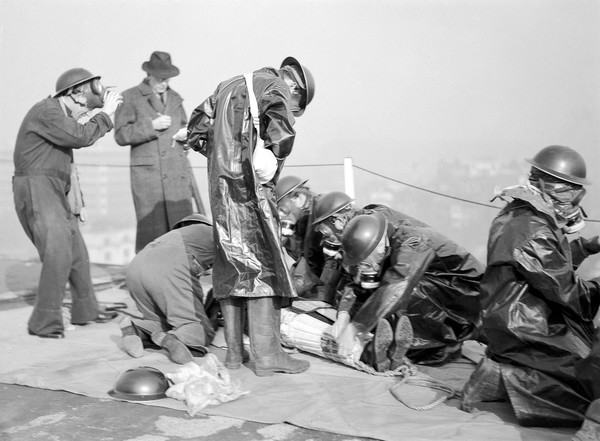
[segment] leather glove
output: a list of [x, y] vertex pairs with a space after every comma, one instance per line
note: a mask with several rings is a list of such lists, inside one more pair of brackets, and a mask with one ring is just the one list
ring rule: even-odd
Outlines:
[[596, 254], [600, 252], [600, 240], [599, 236], [595, 236], [589, 239], [585, 238], [581, 238], [581, 242], [583, 247], [590, 255], [592, 254]]
[[338, 339], [350, 322], [350, 316], [348, 312], [344, 311], [340, 311], [337, 316], [337, 318], [335, 322], [332, 326], [331, 332], [334, 339]]
[[355, 326], [351, 322], [345, 328], [342, 333], [336, 340], [338, 344], [338, 354], [342, 357], [346, 358], [352, 356], [356, 341], [357, 334], [358, 332]]

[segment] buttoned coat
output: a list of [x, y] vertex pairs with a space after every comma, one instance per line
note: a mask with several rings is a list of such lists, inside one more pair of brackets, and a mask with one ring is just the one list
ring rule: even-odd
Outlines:
[[[123, 92], [123, 103], [115, 113], [115, 139], [118, 144], [124, 146], [131, 145], [130, 164], [131, 187], [137, 220], [136, 253], [153, 240], [169, 231], [176, 222], [193, 213], [191, 176], [188, 159], [181, 143], [173, 142], [173, 135], [181, 128], [187, 126], [187, 119], [180, 95], [171, 89], [167, 90], [166, 105], [153, 92], [147, 81], [145, 80], [138, 85]], [[161, 114], [170, 116], [172, 120], [170, 127], [161, 131], [154, 130], [151, 121]]]

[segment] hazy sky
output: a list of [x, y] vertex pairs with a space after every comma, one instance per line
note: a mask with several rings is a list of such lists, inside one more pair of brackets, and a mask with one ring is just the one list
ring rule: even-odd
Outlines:
[[34, 102], [54, 91], [56, 78], [69, 67], [80, 66], [102, 75], [104, 83], [123, 89], [133, 86], [143, 78], [141, 66], [153, 50], [167, 50], [182, 73], [170, 85], [183, 95], [188, 113], [216, 88], [217, 83], [234, 75], [268, 65], [277, 66], [286, 55], [294, 55], [311, 69], [318, 83], [315, 99], [298, 124], [297, 144], [290, 163], [337, 162], [350, 155], [358, 163], [388, 173], [395, 164], [382, 160], [387, 156], [430, 159], [468, 155], [521, 157], [551, 143], [565, 143], [581, 150], [591, 162], [598, 159], [600, 100], [600, 2], [596, 0], [232, 0], [0, 0], [0, 81], [3, 98], [0, 102], [1, 150], [11, 150], [20, 120]]
[[[120, 91], [138, 84], [145, 75], [140, 66], [155, 49], [169, 52], [182, 73], [171, 81], [171, 87], [181, 93], [188, 114], [226, 78], [265, 66], [278, 66], [287, 55], [294, 55], [312, 71], [317, 83], [315, 99], [297, 123], [298, 138], [288, 164], [340, 163], [348, 155], [358, 165], [400, 180], [414, 177], [414, 170], [435, 170], [440, 162], [467, 157], [502, 160], [527, 158], [548, 144], [567, 144], [577, 149], [587, 158], [589, 178], [600, 186], [599, 150], [600, 136], [600, 0], [91, 0], [0, 0], [0, 89], [0, 158], [10, 158], [19, 124], [31, 105], [54, 91], [57, 76], [71, 67], [84, 67], [101, 76], [105, 85], [116, 85]], [[126, 149], [114, 147], [115, 161], [128, 161]], [[0, 190], [10, 192], [10, 176], [0, 177]], [[102, 140], [102, 149], [114, 148], [112, 132]], [[586, 206], [591, 218], [600, 218], [600, 207]], [[589, 190], [599, 200], [595, 186]]]

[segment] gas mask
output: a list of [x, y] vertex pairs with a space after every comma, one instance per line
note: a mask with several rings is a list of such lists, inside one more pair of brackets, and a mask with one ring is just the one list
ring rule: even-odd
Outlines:
[[377, 246], [369, 256], [355, 267], [356, 274], [354, 276], [354, 282], [365, 289], [377, 289], [381, 283], [381, 275], [384, 261], [388, 254], [389, 250], [388, 241], [388, 237], [384, 234]]
[[289, 237], [293, 235], [295, 231], [296, 225], [296, 218], [294, 214], [292, 213], [283, 214], [280, 210], [280, 215], [281, 235], [284, 237]]
[[560, 226], [565, 233], [570, 234], [580, 231], [585, 225], [584, 217], [586, 217], [584, 210], [578, 205], [585, 195], [587, 191], [581, 186], [557, 183], [545, 183], [544, 189], [545, 193], [549, 196], [553, 203], [555, 212], [560, 220], [564, 221], [564, 224]]
[[540, 177], [533, 181], [542, 193], [548, 196], [553, 207], [561, 228], [564, 233], [571, 234], [580, 231], [585, 225], [584, 217], [587, 217], [583, 209], [579, 204], [587, 192], [583, 186], [563, 181], [550, 182]]
[[293, 235], [295, 231], [297, 221], [303, 214], [308, 204], [308, 199], [307, 195], [301, 192], [294, 192], [293, 194], [287, 195], [278, 202], [278, 209], [281, 225], [281, 232], [283, 236], [288, 237]]
[[108, 89], [102, 85], [99, 78], [96, 78], [91, 81], [74, 87], [73, 91], [70, 95], [75, 102], [85, 107], [89, 110], [104, 107], [104, 101], [108, 92]]
[[324, 231], [329, 231], [333, 232], [333, 235], [337, 238], [337, 242], [341, 242], [341, 238], [344, 230], [348, 222], [355, 216], [355, 212], [351, 205], [347, 205], [346, 207], [339, 211], [331, 215], [325, 219], [319, 224], [323, 226]]
[[339, 237], [335, 231], [330, 224], [324, 222], [320, 222], [315, 228], [316, 231], [321, 234], [323, 238], [321, 242], [322, 250], [323, 254], [329, 257], [337, 258], [341, 258], [341, 249], [342, 245], [341, 240], [341, 233]]

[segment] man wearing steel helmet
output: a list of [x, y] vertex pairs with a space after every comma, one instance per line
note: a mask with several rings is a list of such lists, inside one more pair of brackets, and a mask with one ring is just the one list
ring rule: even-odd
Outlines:
[[306, 185], [307, 180], [303, 180], [295, 176], [287, 176], [280, 179], [275, 187], [278, 209], [282, 227], [282, 243], [288, 254], [294, 261], [291, 267], [291, 272], [295, 289], [299, 297], [305, 299], [325, 301], [332, 304], [335, 300], [335, 285], [339, 277], [330, 271], [330, 267], [326, 265], [321, 248], [321, 236], [312, 227], [314, 201], [318, 197]]
[[[442, 364], [459, 353], [463, 341], [477, 337], [481, 311], [478, 290], [484, 266], [466, 250], [434, 229], [417, 220], [405, 219], [393, 221], [382, 212], [358, 215], [348, 222], [342, 236], [342, 251], [344, 266], [349, 276], [338, 309], [338, 317], [332, 331], [339, 345], [339, 354], [343, 357], [351, 356], [357, 340], [365, 341], [374, 333], [370, 356], [373, 363], [379, 370], [398, 367], [403, 361], [404, 353], [411, 361], [423, 364]], [[406, 341], [411, 338], [411, 327], [414, 340]]]
[[369, 204], [360, 209], [354, 208], [354, 199], [342, 191], [334, 191], [319, 196], [315, 198], [311, 228], [311, 233], [314, 242], [318, 242], [318, 246], [313, 246], [313, 251], [307, 257], [310, 268], [317, 273], [327, 271], [328, 276], [323, 278], [327, 280], [327, 285], [335, 289], [343, 271], [341, 263], [341, 239], [344, 229], [349, 221], [357, 215], [380, 212], [391, 221], [410, 220], [419, 226], [428, 226], [408, 215], [380, 204]]
[[152, 343], [167, 350], [170, 361], [183, 365], [193, 359], [193, 354], [203, 356], [214, 337], [216, 329], [215, 316], [210, 312], [216, 304], [209, 292], [205, 293], [200, 282], [200, 277], [211, 269], [214, 256], [212, 226], [210, 221], [205, 215], [194, 214], [184, 218], [175, 224], [174, 229], [151, 242], [134, 257], [127, 270], [126, 281], [127, 287], [142, 316], [122, 323], [122, 346], [130, 356], [137, 358], [142, 357], [144, 346], [153, 346]]
[[[481, 283], [481, 290], [484, 309], [483, 326], [489, 341], [485, 355], [463, 390], [463, 409], [470, 410], [478, 401], [510, 400], [519, 422], [524, 425], [563, 426], [580, 424], [592, 400], [600, 398], [600, 390], [597, 379], [600, 375], [600, 352], [598, 337], [593, 321], [600, 303], [600, 279], [584, 280], [575, 271], [586, 257], [599, 251], [598, 237], [587, 239], [580, 237], [570, 241], [567, 235], [583, 228], [583, 217], [580, 205], [587, 184], [585, 160], [576, 150], [565, 146], [553, 145], [542, 149], [529, 161], [532, 165], [527, 184], [506, 188], [497, 196], [508, 203], [492, 221], [488, 243], [488, 265]], [[598, 406], [591, 406], [592, 418], [599, 422]]]
[[224, 320], [226, 342], [228, 347], [225, 365], [233, 369], [239, 368], [242, 362], [242, 314], [244, 305], [248, 310], [249, 334], [256, 375], [265, 376], [274, 372], [299, 373], [309, 368], [308, 362], [292, 358], [281, 348], [279, 331], [280, 311], [283, 302], [296, 296], [281, 244], [279, 220], [274, 190], [286, 157], [291, 153], [296, 133], [294, 129], [295, 117], [302, 115], [314, 95], [314, 80], [309, 70], [292, 57], [287, 57], [279, 69], [266, 67], [245, 75], [238, 75], [221, 83], [212, 95], [194, 110], [188, 126], [188, 140], [191, 147], [207, 157], [208, 167], [210, 203], [213, 219], [216, 250], [213, 272], [215, 298], [219, 299]]
[[275, 187], [275, 194], [281, 225], [282, 244], [288, 253], [290, 257], [296, 261], [302, 257], [305, 243], [305, 236], [307, 232], [308, 223], [311, 216], [313, 202], [315, 195], [306, 184], [307, 181], [295, 176], [286, 176], [280, 178]]
[[[120, 93], [104, 90], [99, 77], [82, 68], [74, 68], [65, 72], [57, 79], [55, 96], [46, 98], [34, 105], [24, 118], [17, 136], [14, 154], [15, 171], [13, 181], [14, 202], [19, 220], [28, 237], [37, 248], [42, 264], [42, 268], [35, 306], [28, 323], [28, 333], [47, 338], [64, 338], [64, 329], [61, 307], [68, 281], [72, 298], [71, 320], [72, 324], [85, 324], [92, 321], [103, 322], [113, 319], [115, 315], [99, 310], [92, 284], [87, 250], [79, 229], [77, 217], [70, 207], [67, 195], [72, 185], [71, 176], [74, 149], [89, 147], [114, 127], [111, 118], [122, 100]], [[81, 118], [94, 109], [98, 109], [95, 115]]]

